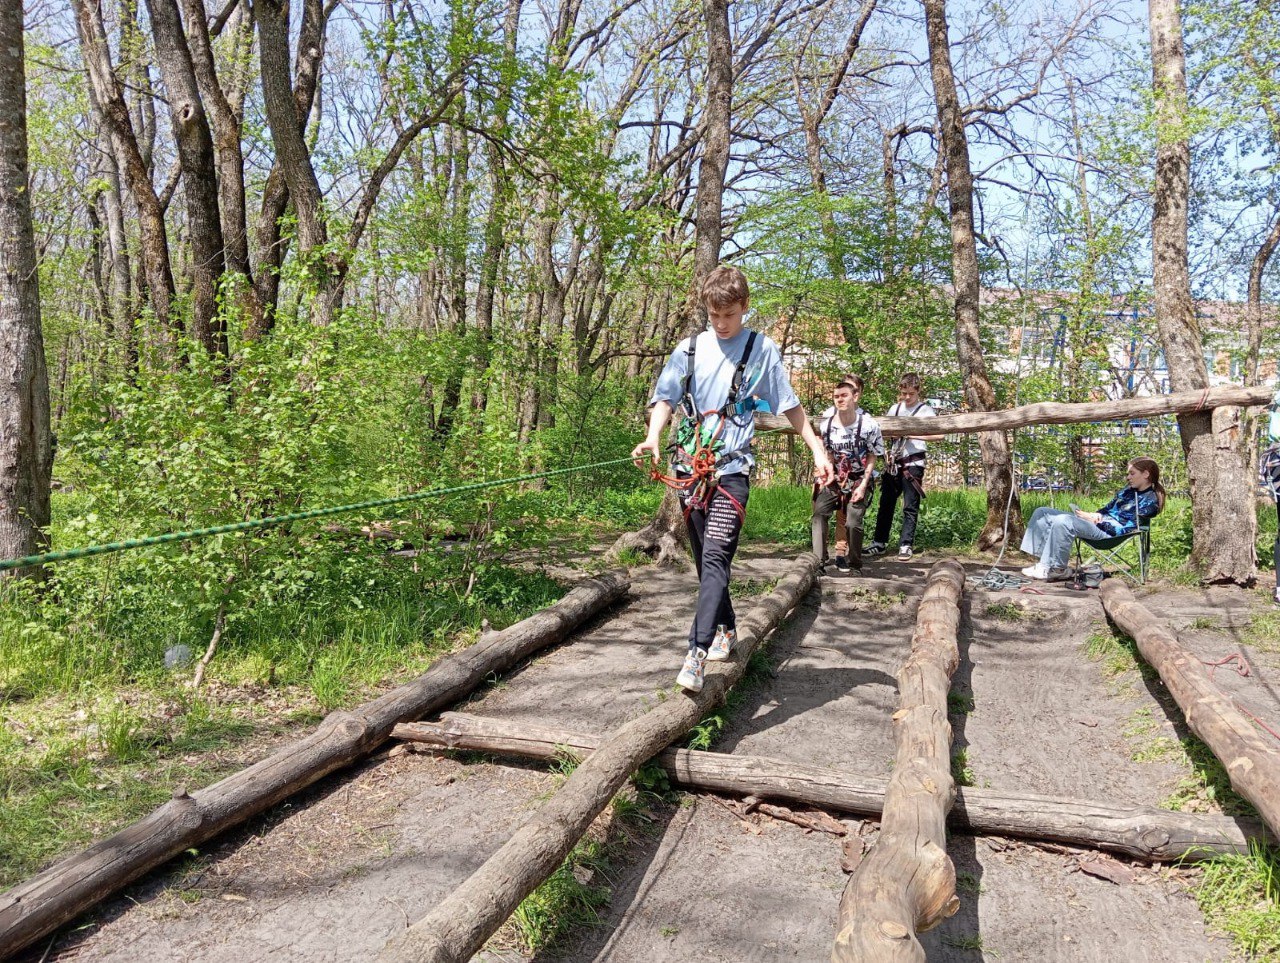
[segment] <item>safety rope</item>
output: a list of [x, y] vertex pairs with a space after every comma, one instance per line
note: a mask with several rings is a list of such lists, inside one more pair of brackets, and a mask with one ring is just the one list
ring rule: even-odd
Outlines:
[[[1208, 677], [1213, 680], [1216, 669], [1230, 664], [1238, 676], [1246, 678], [1251, 677], [1252, 673], [1249, 665], [1242, 653], [1238, 652], [1216, 661], [1200, 660], [1202, 664], [1208, 667]], [[1235, 698], [1228, 696], [1229, 700], [1236, 710], [1243, 714], [1276, 739], [1280, 741], [1280, 732], [1241, 705]]]
[[248, 520], [203, 528], [99, 544], [4, 560], [0, 560], [0, 572], [50, 563], [86, 558], [111, 553], [212, 536], [246, 531], [366, 509], [388, 507], [453, 494], [480, 490], [627, 463], [632, 460], [628, 457], [494, 480], [426, 490], [421, 492]]

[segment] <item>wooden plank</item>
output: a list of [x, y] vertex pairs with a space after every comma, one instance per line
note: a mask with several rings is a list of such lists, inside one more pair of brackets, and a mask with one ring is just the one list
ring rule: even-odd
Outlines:
[[830, 958], [837, 963], [856, 961], [924, 960], [926, 955], [915, 936], [954, 914], [960, 905], [955, 892], [955, 869], [946, 851], [946, 820], [956, 795], [950, 767], [952, 733], [947, 714], [947, 697], [952, 676], [960, 661], [957, 639], [965, 572], [955, 560], [941, 560], [930, 569], [912, 640], [911, 652], [898, 674], [899, 708], [893, 717], [896, 751], [895, 769], [887, 787], [880, 834], [875, 847], [849, 876], [840, 905], [840, 925]]
[[1130, 590], [1117, 579], [1107, 579], [1099, 592], [1108, 617], [1135, 640], [1141, 656], [1155, 669], [1186, 718], [1187, 725], [1223, 763], [1233, 788], [1256, 808], [1273, 833], [1280, 837], [1280, 744], [1263, 735], [1210, 678], [1201, 660], [1180, 644], [1170, 626], [1137, 601]]
[[541, 649], [563, 640], [574, 628], [626, 595], [631, 584], [627, 574], [620, 570], [584, 580], [554, 605], [457, 653], [442, 658], [421, 677], [355, 709], [331, 713], [312, 734], [281, 749], [268, 758], [209, 787], [190, 794], [180, 787], [169, 801], [138, 822], [87, 849], [60, 862], [0, 896], [0, 959], [19, 951], [165, 861], [250, 818], [336, 770], [368, 754], [388, 738], [395, 725], [439, 710], [467, 695], [489, 675], [511, 668]]
[[[1250, 839], [1268, 839], [1265, 827], [1259, 822], [1217, 815], [1190, 814], [1145, 807], [1123, 807], [1090, 801], [963, 786], [947, 821], [953, 831], [1049, 841], [1104, 850], [1146, 860], [1170, 862], [1249, 852]], [[888, 781], [827, 768], [769, 758], [668, 748], [652, 760], [664, 769], [674, 786], [809, 806], [832, 811], [879, 818]], [[553, 762], [566, 749], [585, 759], [604, 739], [599, 735], [447, 711], [437, 721], [397, 725], [392, 737], [440, 748], [501, 754]]]
[[379, 959], [394, 961], [429, 961], [459, 963], [470, 959], [518, 906], [523, 899], [556, 870], [593, 821], [639, 766], [693, 727], [709, 710], [721, 703], [731, 686], [741, 678], [751, 654], [766, 634], [779, 624], [813, 586], [819, 560], [807, 553], [799, 557], [773, 592], [763, 598], [739, 623], [738, 642], [728, 662], [708, 663], [704, 689], [696, 695], [681, 691], [620, 728], [571, 774], [561, 788], [486, 862], [430, 913], [386, 945]]
[[[1011, 429], [1040, 424], [1063, 424], [1126, 420], [1206, 410], [1226, 406], [1257, 406], [1269, 404], [1274, 391], [1265, 387], [1222, 386], [1202, 391], [1194, 391], [1107, 401], [1076, 403], [1042, 402], [1001, 411], [975, 412], [941, 415], [935, 418], [876, 417], [884, 436], [949, 434]], [[756, 422], [758, 429], [793, 433], [788, 421], [779, 415], [756, 414]]]

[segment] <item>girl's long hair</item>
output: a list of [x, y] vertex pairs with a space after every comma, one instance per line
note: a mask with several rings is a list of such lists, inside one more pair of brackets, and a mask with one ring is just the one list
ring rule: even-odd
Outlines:
[[1148, 473], [1152, 485], [1156, 491], [1158, 502], [1157, 514], [1162, 511], [1165, 506], [1167, 492], [1160, 482], [1160, 470], [1157, 462], [1153, 459], [1146, 457], [1140, 457], [1130, 460], [1129, 466], [1137, 470]]

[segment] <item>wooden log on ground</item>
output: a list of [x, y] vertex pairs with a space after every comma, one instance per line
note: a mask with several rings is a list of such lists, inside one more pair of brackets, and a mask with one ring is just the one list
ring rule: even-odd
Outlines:
[[[1022, 838], [1099, 849], [1145, 860], [1167, 862], [1248, 852], [1250, 839], [1267, 839], [1265, 827], [1259, 822], [1218, 815], [1188, 814], [1147, 807], [1124, 807], [1058, 797], [969, 787], [960, 789], [947, 823], [953, 831]], [[652, 760], [664, 769], [674, 785], [693, 790], [710, 791], [879, 818], [888, 781], [777, 759], [668, 748]], [[448, 711], [436, 722], [398, 724], [391, 736], [437, 748], [493, 753], [553, 762], [567, 749], [584, 759], [604, 741], [600, 735], [538, 726]]]
[[899, 708], [893, 717], [896, 751], [895, 769], [887, 787], [879, 837], [875, 847], [849, 877], [840, 903], [840, 928], [831, 951], [834, 963], [901, 960], [924, 961], [925, 954], [915, 935], [934, 926], [958, 910], [954, 867], [946, 851], [946, 820], [956, 795], [950, 764], [952, 734], [947, 712], [947, 696], [959, 659], [957, 636], [960, 616], [959, 603], [965, 583], [964, 569], [954, 560], [943, 560], [930, 568], [912, 639], [911, 652], [898, 674]]
[[[1001, 411], [958, 413], [929, 418], [878, 417], [877, 421], [886, 436], [949, 434], [1012, 429], [1030, 425], [1079, 423], [1121, 420], [1191, 412], [1226, 406], [1257, 406], [1269, 404], [1273, 390], [1263, 387], [1222, 386], [1206, 390], [1107, 401], [1076, 403], [1042, 402]], [[755, 421], [759, 430], [793, 431], [785, 418], [775, 415], [758, 414]]]
[[[815, 583], [818, 560], [808, 553], [800, 556], [773, 592], [761, 599], [739, 623], [738, 642], [728, 662], [708, 663], [704, 689], [696, 695], [682, 692], [621, 727], [570, 775], [561, 788], [483, 865], [428, 914], [386, 945], [379, 959], [395, 961], [430, 961], [454, 963], [470, 960], [527, 895], [556, 870], [599, 813], [640, 765], [692, 728], [706, 712], [722, 702], [730, 687], [741, 678], [750, 655], [767, 633], [780, 623]], [[673, 677], [676, 670], [677, 647], [673, 644]]]
[[615, 571], [582, 581], [556, 604], [462, 651], [442, 658], [419, 678], [349, 712], [332, 712], [312, 734], [283, 748], [266, 759], [207, 788], [190, 794], [180, 787], [171, 800], [140, 821], [0, 895], [0, 958], [13, 954], [167, 860], [250, 818], [330, 773], [361, 758], [389, 738], [394, 726], [436, 711], [464, 697], [492, 673], [505, 671], [539, 650], [562, 640], [577, 626], [626, 595], [631, 583], [625, 572]]
[[1101, 599], [1108, 617], [1135, 640], [1141, 656], [1154, 668], [1184, 714], [1188, 727], [1207, 745], [1224, 766], [1233, 788], [1256, 808], [1273, 833], [1280, 837], [1280, 744], [1265, 738], [1211, 679], [1200, 659], [1180, 644], [1169, 625], [1136, 600], [1130, 590], [1117, 579], [1107, 579], [1101, 587]]

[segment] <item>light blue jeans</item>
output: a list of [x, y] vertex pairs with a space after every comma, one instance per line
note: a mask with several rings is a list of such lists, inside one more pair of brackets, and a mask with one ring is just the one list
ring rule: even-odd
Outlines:
[[1109, 538], [1110, 534], [1093, 523], [1079, 517], [1071, 511], [1047, 507], [1036, 508], [1027, 526], [1021, 545], [1021, 551], [1038, 557], [1047, 570], [1065, 568], [1069, 561], [1072, 547], [1076, 538], [1100, 539]]

